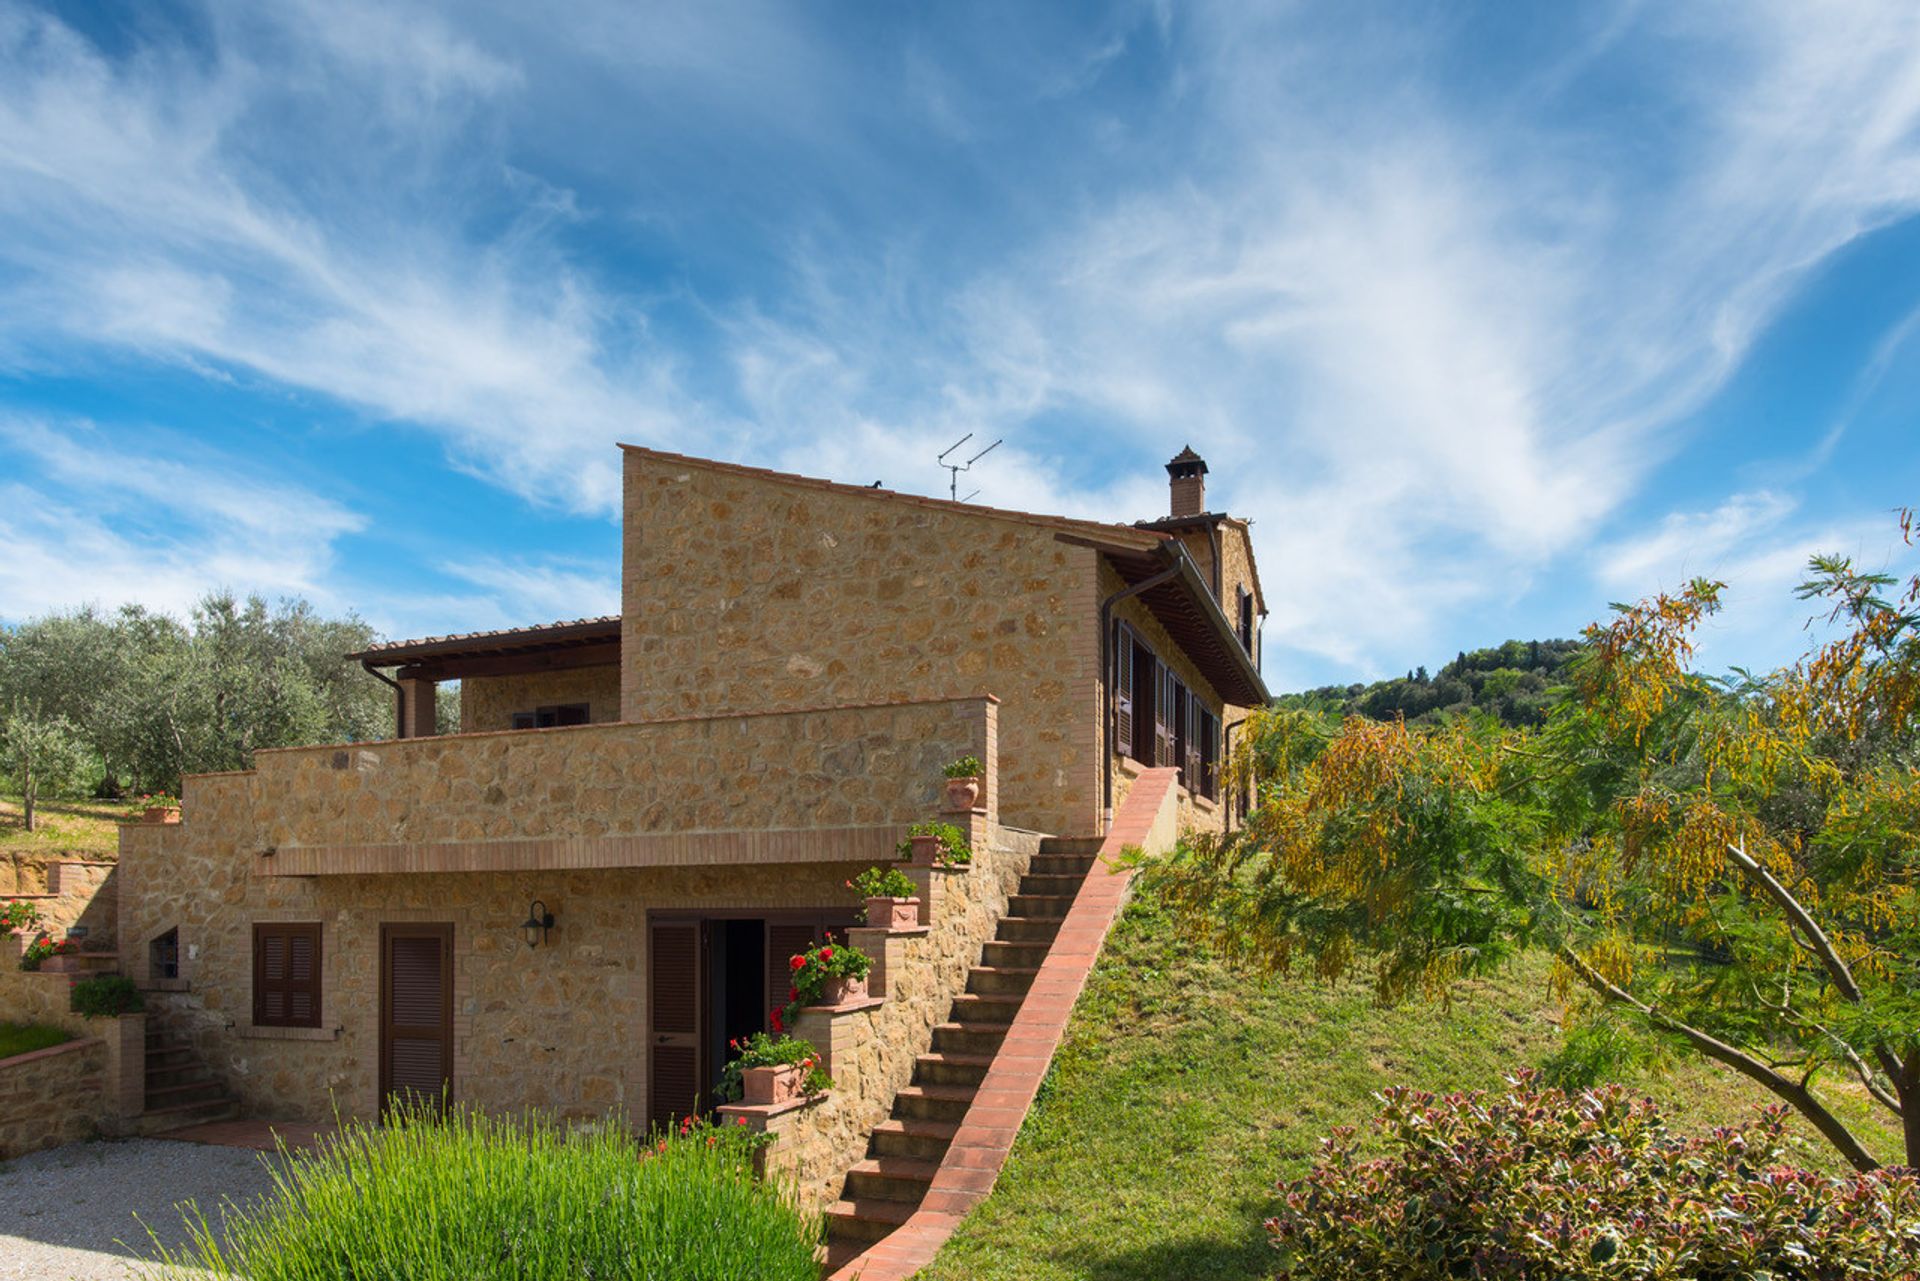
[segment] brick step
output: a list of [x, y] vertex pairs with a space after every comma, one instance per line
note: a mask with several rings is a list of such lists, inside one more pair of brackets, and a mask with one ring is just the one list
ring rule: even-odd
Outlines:
[[937, 1162], [945, 1153], [958, 1128], [954, 1123], [914, 1118], [893, 1117], [883, 1121], [872, 1131], [870, 1150], [877, 1156], [901, 1156]]
[[225, 1092], [220, 1082], [208, 1075], [196, 1080], [158, 1086], [149, 1085], [144, 1093], [148, 1111], [167, 1105], [200, 1101], [206, 1098], [226, 1098]]
[[898, 1118], [940, 1121], [956, 1125], [965, 1117], [976, 1091], [973, 1086], [939, 1085], [910, 1085], [901, 1089], [895, 1097], [894, 1113]]
[[163, 1049], [149, 1048], [146, 1053], [147, 1061], [151, 1070], [155, 1058], [174, 1062], [197, 1059], [197, 1056], [191, 1047], [182, 1045]]
[[987, 1024], [950, 1021], [935, 1026], [933, 1030], [932, 1048], [936, 1053], [981, 1054], [990, 1056], [998, 1051], [1009, 1028], [1004, 1024]]
[[826, 1209], [825, 1215], [828, 1232], [832, 1238], [870, 1243], [883, 1238], [910, 1218], [917, 1206], [912, 1203], [874, 1198], [842, 1199]]
[[1067, 837], [1049, 836], [1042, 839], [1039, 851], [1040, 855], [1066, 855], [1091, 857], [1097, 854], [1105, 842], [1104, 836]]
[[1052, 919], [1056, 921], [1065, 917], [1073, 902], [1073, 895], [1037, 894], [1017, 893], [1009, 897], [1008, 916], [1018, 918]]
[[1083, 881], [1086, 874], [1091, 871], [1097, 860], [1094, 856], [1052, 855], [1040, 854], [1031, 859], [1028, 871], [1032, 875], [1053, 875], [1072, 876]]
[[1021, 1006], [1025, 994], [985, 994], [965, 993], [954, 997], [951, 1012], [952, 1021], [959, 1022], [1010, 1024]]
[[968, 976], [968, 993], [982, 995], [1023, 995], [1031, 986], [1039, 971], [1036, 967], [991, 966], [983, 964], [974, 968]]
[[856, 1200], [875, 1199], [900, 1201], [915, 1206], [919, 1204], [939, 1168], [939, 1161], [895, 1156], [884, 1156], [860, 1161], [849, 1169], [843, 1195]]
[[1077, 894], [1085, 879], [1083, 875], [1037, 873], [1031, 871], [1022, 879], [1017, 897], [1057, 896], [1070, 900]]
[[822, 1263], [822, 1277], [830, 1277], [869, 1248], [872, 1242], [854, 1238], [833, 1238], [828, 1240], [818, 1253]]
[[229, 1095], [216, 1099], [174, 1104], [145, 1110], [134, 1122], [135, 1132], [141, 1136], [148, 1136], [215, 1121], [239, 1119], [239, 1101]]
[[978, 1086], [995, 1057], [989, 1054], [942, 1053], [936, 1052], [917, 1056], [912, 1081], [917, 1084]]
[[1063, 917], [1049, 917], [1045, 918], [1008, 916], [1002, 918], [997, 928], [996, 941], [1009, 942], [1034, 942], [1050, 944], [1060, 928]]
[[984, 944], [980, 963], [985, 966], [1038, 969], [1051, 947], [1051, 941], [1014, 941], [992, 940]]
[[198, 1080], [211, 1081], [215, 1079], [204, 1065], [196, 1060], [166, 1067], [149, 1066], [144, 1077], [149, 1092], [158, 1087], [170, 1087]]

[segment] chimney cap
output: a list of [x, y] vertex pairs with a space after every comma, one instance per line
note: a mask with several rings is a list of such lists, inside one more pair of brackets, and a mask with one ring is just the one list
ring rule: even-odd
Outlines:
[[1208, 471], [1207, 464], [1188, 444], [1183, 450], [1165, 465], [1171, 477], [1178, 478], [1205, 475]]

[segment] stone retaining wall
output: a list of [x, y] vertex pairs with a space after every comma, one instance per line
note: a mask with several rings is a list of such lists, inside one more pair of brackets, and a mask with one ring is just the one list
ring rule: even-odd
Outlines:
[[99, 1038], [90, 1037], [0, 1060], [0, 1159], [8, 1159], [41, 1149], [95, 1137], [104, 1104], [108, 1064], [107, 1044]]

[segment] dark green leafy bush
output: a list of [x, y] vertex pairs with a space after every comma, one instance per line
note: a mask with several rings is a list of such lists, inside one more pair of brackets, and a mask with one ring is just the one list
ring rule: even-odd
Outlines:
[[74, 983], [70, 992], [70, 1010], [87, 1018], [111, 1017], [144, 1011], [144, 997], [132, 980], [121, 976], [94, 976]]
[[1920, 1179], [1912, 1169], [1890, 1169], [1835, 1180], [1787, 1165], [1786, 1109], [1770, 1108], [1747, 1126], [1683, 1138], [1668, 1133], [1654, 1105], [1613, 1086], [1572, 1096], [1536, 1086], [1532, 1073], [1522, 1073], [1504, 1094], [1431, 1095], [1400, 1088], [1384, 1092], [1376, 1123], [1394, 1149], [1385, 1159], [1359, 1162], [1352, 1129], [1335, 1130], [1310, 1174], [1284, 1189], [1285, 1210], [1267, 1223], [1291, 1281], [1416, 1281], [1632, 1278], [1636, 1281], [1843, 1281], [1908, 1281], [1920, 1275]]
[[384, 1127], [352, 1121], [322, 1149], [273, 1167], [277, 1194], [257, 1206], [225, 1206], [214, 1220], [187, 1206], [189, 1244], [173, 1252], [156, 1240], [149, 1278], [246, 1278], [250, 1281], [684, 1281], [818, 1281], [818, 1221], [802, 1215], [779, 1188], [754, 1179], [751, 1157], [759, 1138], [744, 1130], [690, 1122], [645, 1144], [634, 1140], [618, 1116], [590, 1129], [569, 1129], [540, 1119], [492, 1117], [456, 1107], [444, 1118], [418, 1111], [389, 1118]]

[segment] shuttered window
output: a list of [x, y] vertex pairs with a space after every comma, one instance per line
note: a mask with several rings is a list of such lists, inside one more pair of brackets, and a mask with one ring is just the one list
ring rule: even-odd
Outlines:
[[1131, 630], [1123, 623], [1116, 622], [1114, 626], [1112, 675], [1114, 704], [1114, 750], [1121, 754], [1131, 754], [1134, 742], [1134, 644]]
[[1200, 757], [1197, 789], [1201, 795], [1209, 799], [1217, 799], [1220, 749], [1220, 722], [1212, 712], [1202, 709], [1199, 718], [1200, 730], [1199, 743]]
[[317, 1027], [321, 1024], [321, 926], [317, 923], [259, 923], [254, 926], [254, 986], [253, 1021], [256, 1026]]

